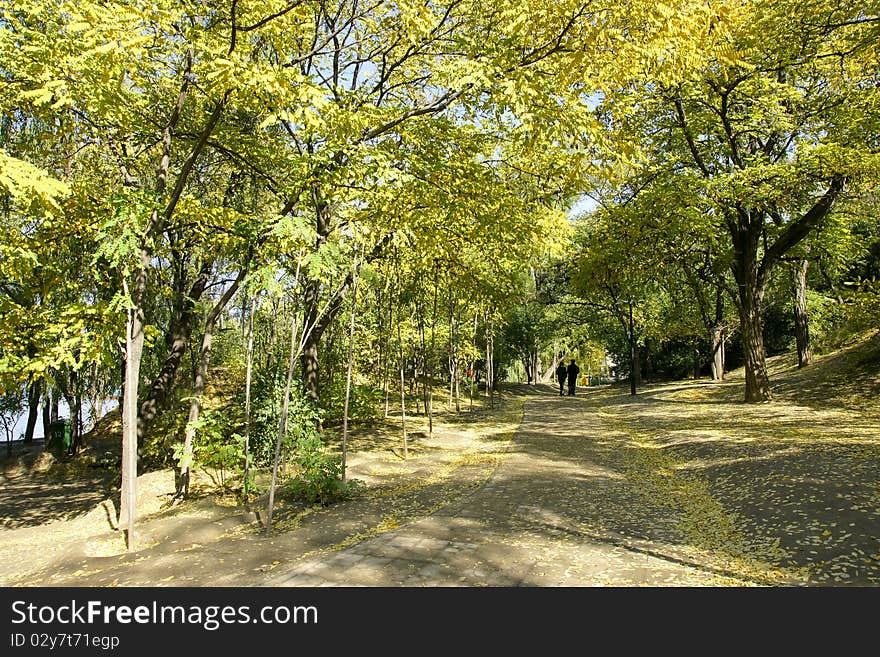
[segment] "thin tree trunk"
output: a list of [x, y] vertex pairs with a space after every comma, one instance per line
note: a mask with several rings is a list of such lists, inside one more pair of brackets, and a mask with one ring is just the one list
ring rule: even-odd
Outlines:
[[494, 342], [493, 327], [491, 319], [488, 324], [487, 357], [487, 386], [490, 408], [494, 408], [494, 387], [495, 383], [494, 370]]
[[98, 382], [99, 372], [97, 363], [93, 363], [90, 377], [89, 390], [89, 401], [91, 408], [94, 421], [90, 428], [94, 428], [99, 420], [103, 417], [103, 408], [104, 398]]
[[438, 292], [437, 269], [435, 266], [434, 275], [433, 304], [431, 326], [431, 350], [428, 359], [428, 406], [429, 436], [433, 436], [433, 378], [435, 371], [435, 366], [434, 359], [436, 352], [436, 331]]
[[724, 328], [720, 325], [711, 326], [710, 334], [710, 338], [712, 358], [711, 362], [712, 378], [713, 381], [722, 381], [724, 377], [724, 342], [723, 338]]
[[542, 381], [548, 381], [552, 383], [554, 379], [556, 370], [558, 366], [561, 355], [558, 351], [557, 344], [555, 341], [553, 347], [553, 356], [550, 368], [546, 370], [542, 377]]
[[[409, 383], [409, 393], [412, 397], [416, 388], [416, 384], [418, 376], [418, 361], [415, 355], [415, 348], [413, 348], [412, 365], [412, 372]], [[412, 335], [415, 335], [415, 330], [414, 319], [411, 312], [410, 315], [410, 330]], [[418, 411], [418, 403], [416, 403], [416, 415]]]
[[127, 283], [123, 281], [124, 290], [127, 297], [132, 298], [135, 302], [132, 308], [127, 312], [125, 367], [125, 390], [122, 413], [122, 468], [120, 509], [118, 528], [126, 534], [127, 550], [132, 551], [136, 543], [135, 528], [136, 504], [138, 403], [139, 374], [143, 351], [145, 322], [143, 307], [138, 301], [142, 299], [146, 284], [146, 254], [141, 254], [142, 267], [135, 273], [135, 288], [134, 295], [129, 294]]
[[723, 377], [723, 373], [726, 372], [726, 338], [727, 336], [726, 331], [722, 331], [721, 336], [721, 350], [720, 348], [721, 356], [721, 363], [722, 379]]
[[236, 293], [247, 272], [247, 263], [240, 270], [237, 276], [211, 310], [206, 318], [204, 332], [200, 350], [199, 363], [194, 382], [194, 387], [186, 426], [182, 460], [176, 494], [183, 497], [188, 496], [193, 455], [193, 445], [195, 437], [195, 428], [200, 416], [202, 405], [202, 400], [208, 375], [212, 347], [213, 335], [216, 324], [222, 312]]
[[448, 361], [449, 383], [448, 409], [452, 411], [454, 399], [454, 387], [456, 375], [455, 368], [456, 363], [455, 358], [454, 348], [456, 337], [456, 330], [454, 313], [453, 308], [453, 299], [450, 292], [449, 307], [449, 338], [447, 356]]
[[259, 306], [256, 294], [251, 300], [246, 331], [247, 346], [246, 351], [246, 374], [245, 399], [244, 454], [245, 458], [243, 488], [243, 497], [247, 502], [249, 491], [249, 486], [251, 459], [250, 450], [250, 425], [251, 403], [251, 392], [253, 361], [254, 333], [254, 316]]
[[28, 415], [26, 427], [23, 439], [25, 443], [33, 442], [35, 429], [39, 413], [39, 405], [41, 389], [41, 382], [34, 379], [28, 387]]
[[399, 347], [400, 373], [400, 390], [401, 410], [402, 430], [404, 457], [406, 461], [408, 458], [408, 444], [406, 424], [406, 409], [405, 392], [404, 369], [404, 353], [402, 337], [401, 336], [400, 319], [398, 316], [397, 327], [397, 332]]
[[393, 319], [393, 297], [389, 292], [388, 319], [388, 323], [387, 330], [383, 384], [385, 408], [385, 419], [390, 416], [389, 400], [390, 394], [390, 376], [389, 369], [390, 365], [391, 343], [391, 335]]
[[271, 527], [280, 455], [282, 443], [287, 431], [287, 421], [291, 386], [297, 353], [297, 337], [298, 329], [297, 314], [293, 311], [291, 320], [290, 347], [286, 381], [278, 433], [276, 438], [272, 474], [270, 484], [266, 525], [266, 532], [271, 531]]
[[424, 308], [420, 302], [418, 308], [418, 323], [423, 367], [422, 388], [423, 404], [425, 417], [429, 415], [428, 392], [428, 356], [426, 348]]
[[44, 390], [42, 406], [42, 420], [44, 441], [47, 445], [50, 437], [50, 431], [49, 426], [51, 422], [51, 386], [47, 380], [44, 386]]
[[[282, 411], [276, 440], [269, 494], [266, 525], [265, 527], [266, 533], [270, 533], [273, 512], [279, 462], [283, 440], [287, 433], [287, 421], [293, 373], [297, 356], [301, 356], [308, 334], [315, 326], [309, 325], [305, 320], [308, 315], [308, 310], [305, 311], [302, 329], [303, 333], [297, 341], [297, 335], [299, 331], [298, 315], [294, 307], [291, 313], [290, 345], [285, 390], [283, 398]], [[299, 286], [302, 259], [303, 255], [301, 250], [297, 259], [296, 272], [294, 278], [293, 290], [295, 291]]]
[[51, 399], [50, 410], [50, 422], [56, 422], [59, 418], [59, 395], [60, 391], [56, 383], [56, 385], [53, 388]]
[[459, 360], [459, 352], [458, 335], [460, 328], [460, 321], [457, 315], [455, 320], [456, 330], [456, 336], [453, 353], [454, 361], [454, 393], [455, 409], [456, 413], [461, 413], [460, 402], [460, 383]]
[[474, 391], [476, 358], [476, 339], [478, 323], [478, 313], [474, 312], [474, 326], [472, 336], [472, 355], [469, 367], [469, 412], [473, 412]]
[[722, 282], [716, 282], [716, 294], [714, 320], [709, 320], [709, 333], [711, 353], [711, 361], [712, 377], [713, 381], [722, 381], [724, 377], [724, 289]]
[[798, 356], [798, 367], [802, 368], [810, 365], [813, 359], [813, 353], [810, 335], [806, 300], [807, 284], [807, 275], [809, 264], [808, 259], [802, 259], [796, 266], [794, 271], [795, 285], [794, 313], [795, 317], [795, 332]]
[[83, 438], [82, 433], [83, 426], [82, 419], [82, 385], [81, 378], [78, 372], [74, 371], [72, 375], [73, 400], [74, 404], [71, 411], [72, 437], [70, 451], [71, 454], [76, 454], [82, 445]]
[[355, 324], [357, 301], [358, 282], [359, 278], [357, 258], [354, 267], [355, 275], [352, 285], [351, 311], [350, 315], [349, 336], [345, 395], [343, 419], [342, 458], [341, 468], [342, 470], [342, 479], [343, 485], [346, 481], [347, 448], [348, 438], [349, 412], [350, 396], [354, 356]]
[[272, 309], [271, 322], [269, 322], [269, 334], [267, 343], [265, 368], [269, 369], [273, 359], [276, 345], [276, 327], [278, 320], [279, 307], [281, 303], [277, 298], [272, 298]]

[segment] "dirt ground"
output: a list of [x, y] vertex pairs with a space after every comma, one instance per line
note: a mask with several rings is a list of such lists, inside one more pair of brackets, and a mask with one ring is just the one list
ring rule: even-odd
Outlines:
[[209, 479], [202, 478], [199, 496], [169, 507], [174, 477], [167, 471], [142, 475], [137, 550], [127, 553], [114, 526], [114, 468], [101, 467], [101, 448], [76, 461], [54, 462], [47, 453], [6, 461], [0, 498], [0, 584], [7, 586], [334, 586], [880, 586], [880, 333], [866, 340], [799, 371], [788, 356], [770, 360], [775, 400], [767, 404], [743, 404], [741, 372], [733, 373], [726, 382], [686, 381], [642, 387], [634, 398], [625, 385], [580, 389], [577, 396], [560, 398], [551, 386], [510, 385], [492, 411], [479, 402], [474, 413], [444, 414], [430, 438], [423, 417], [411, 419], [411, 458], [401, 459], [399, 425], [394, 419], [354, 431], [349, 474], [365, 484], [357, 498], [325, 508], [281, 503], [271, 535], [262, 531], [263, 503], [242, 507], [230, 497], [208, 493]]

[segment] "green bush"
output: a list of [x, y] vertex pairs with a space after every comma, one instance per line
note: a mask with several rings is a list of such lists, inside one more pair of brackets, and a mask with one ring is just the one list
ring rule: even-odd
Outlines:
[[196, 438], [194, 448], [194, 456], [196, 463], [205, 468], [214, 470], [219, 475], [219, 483], [225, 490], [231, 477], [242, 478], [244, 468], [244, 439], [236, 434], [231, 434], [225, 415], [216, 411], [202, 411], [196, 431]]
[[296, 470], [294, 474], [286, 478], [283, 484], [284, 491], [292, 497], [310, 504], [318, 503], [325, 505], [351, 497], [361, 484], [358, 480], [342, 481], [342, 464], [340, 456], [328, 453], [319, 435], [315, 433], [301, 435], [295, 440], [292, 462]]
[[[257, 372], [252, 387], [250, 440], [250, 450], [254, 464], [259, 467], [271, 467], [274, 460], [275, 447], [280, 423], [286, 380], [286, 371], [278, 368]], [[282, 450], [285, 454], [293, 451], [296, 440], [301, 437], [316, 433], [320, 416], [318, 411], [303, 390], [302, 385], [297, 379], [292, 382], [288, 406], [287, 431], [282, 443]]]

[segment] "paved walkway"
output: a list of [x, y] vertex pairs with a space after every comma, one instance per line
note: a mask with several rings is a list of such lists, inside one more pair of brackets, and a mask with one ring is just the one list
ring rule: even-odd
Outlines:
[[317, 556], [269, 579], [268, 586], [639, 586], [745, 584], [726, 577], [724, 572], [688, 553], [676, 528], [676, 511], [648, 498], [646, 491], [620, 472], [620, 441], [601, 419], [596, 391], [588, 390], [581, 396], [561, 398], [548, 393], [526, 399], [522, 426], [513, 439], [510, 452], [484, 486], [464, 500], [448, 506], [433, 515], [338, 551]]
[[[584, 389], [575, 397], [559, 397], [550, 386], [510, 386], [508, 404], [481, 418], [493, 431], [463, 422], [434, 442], [423, 439], [406, 469], [383, 448], [352, 455], [352, 471], [373, 477], [371, 493], [338, 505], [280, 516], [272, 534], [264, 534], [253, 512], [205, 498], [146, 517], [139, 528], [141, 547], [133, 553], [120, 552], [119, 534], [105, 527], [113, 514], [100, 506], [75, 520], [11, 527], [0, 533], [7, 565], [0, 575], [9, 586], [364, 586], [368, 587], [505, 586], [871, 586], [880, 584], [880, 420], [875, 414], [842, 407], [809, 406], [801, 399], [781, 399], [770, 406], [741, 404], [738, 385], [680, 382], [644, 388], [635, 398], [618, 389]], [[169, 490], [170, 482], [156, 481], [155, 491]], [[524, 400], [523, 421], [519, 424], [519, 398]]]

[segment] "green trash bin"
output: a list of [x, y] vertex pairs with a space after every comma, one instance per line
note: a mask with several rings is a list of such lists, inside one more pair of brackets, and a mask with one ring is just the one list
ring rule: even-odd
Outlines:
[[49, 427], [50, 437], [50, 444], [53, 450], [57, 452], [68, 452], [71, 445], [71, 426], [68, 419], [62, 418], [50, 423]]

